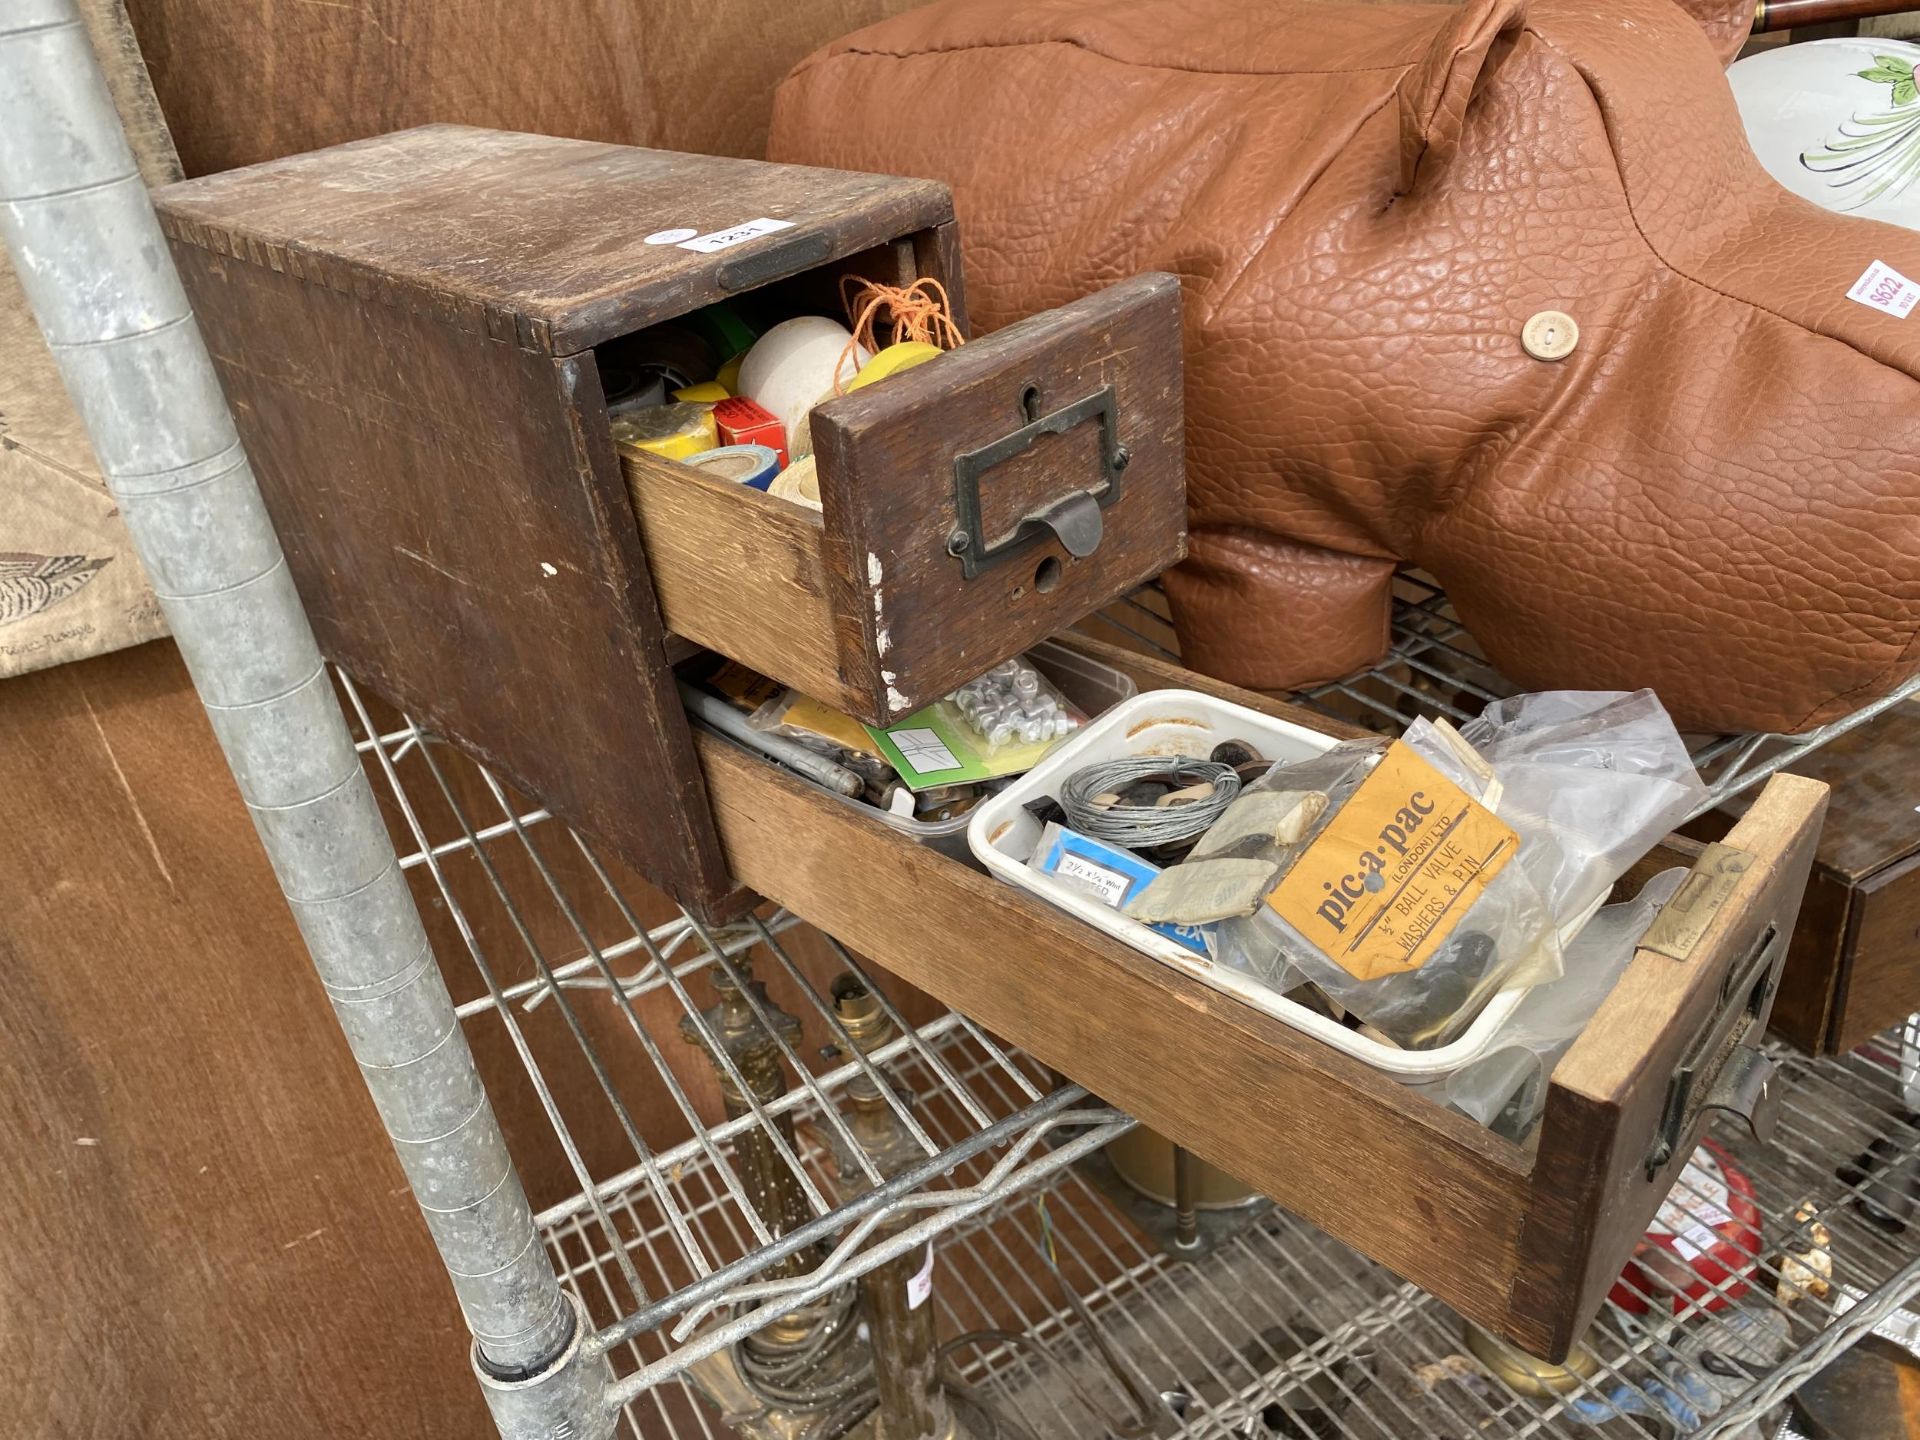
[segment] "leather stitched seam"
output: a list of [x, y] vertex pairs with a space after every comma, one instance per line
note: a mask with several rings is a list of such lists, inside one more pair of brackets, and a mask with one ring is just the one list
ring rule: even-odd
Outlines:
[[[1217, 314], [1231, 299], [1241, 283], [1294, 213], [1292, 209], [1278, 216], [1256, 246], [1249, 251], [1239, 268], [1223, 285], [1217, 283], [1208, 311], [1209, 318]], [[1329, 154], [1325, 163], [1308, 177], [1299, 189], [1299, 197], [1303, 201], [1329, 170], [1346, 153], [1343, 146]], [[1351, 133], [1355, 135], [1385, 109], [1398, 102], [1400, 83], [1387, 91], [1383, 99], [1358, 119]], [[1402, 68], [1401, 85], [1413, 67], [1406, 66]]]
[[907, 50], [891, 50], [850, 45], [797, 67], [796, 74], [844, 56], [905, 60], [976, 51], [1040, 48], [1053, 45], [1065, 46], [1128, 68], [1160, 70], [1181, 73], [1257, 79], [1285, 76], [1312, 76], [1358, 74], [1409, 69], [1418, 63], [1418, 57], [1374, 65], [1320, 69], [1238, 70], [1137, 60], [1113, 55], [1081, 40], [1069, 37], [1048, 37], [1029, 40], [984, 42], [976, 41]]
[[1858, 686], [1827, 698], [1807, 711], [1782, 733], [1794, 734], [1807, 727], [1815, 715], [1835, 705], [1845, 705], [1858, 696], [1871, 695], [1875, 698], [1885, 693], [1896, 674], [1907, 668], [1920, 650], [1920, 627], [1914, 633], [1892, 661], [1870, 680]]
[[1759, 301], [1732, 293], [1674, 263], [1653, 240], [1641, 223], [1626, 176], [1609, 111], [1584, 66], [1542, 34], [1539, 39], [1579, 77], [1598, 113], [1619, 180], [1619, 192], [1630, 224], [1650, 255], [1672, 275], [1731, 302], [1769, 316], [1806, 333], [1843, 346], [1873, 363], [1905, 375], [1911, 381], [1920, 384], [1920, 377], [1902, 366], [1885, 361], [1863, 349], [1857, 342], [1789, 316]]

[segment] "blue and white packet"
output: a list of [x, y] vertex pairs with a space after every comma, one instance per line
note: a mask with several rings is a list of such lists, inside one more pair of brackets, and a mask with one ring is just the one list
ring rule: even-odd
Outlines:
[[[1124, 848], [1086, 836], [1054, 822], [1047, 823], [1029, 867], [1090, 894], [1113, 909], [1120, 909], [1160, 873], [1160, 868]], [[1160, 922], [1147, 927], [1202, 957], [1212, 959], [1212, 926], [1191, 926]]]

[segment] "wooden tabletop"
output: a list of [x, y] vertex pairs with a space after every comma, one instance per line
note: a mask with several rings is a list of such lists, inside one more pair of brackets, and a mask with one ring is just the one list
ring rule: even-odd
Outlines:
[[[154, 194], [164, 226], [174, 238], [345, 288], [404, 293], [410, 303], [444, 307], [474, 306], [521, 321], [512, 337], [532, 348], [568, 355], [728, 294], [721, 269], [775, 249], [798, 246], [814, 264], [847, 255], [952, 219], [951, 194], [937, 182], [670, 152], [453, 125], [434, 124], [170, 185]], [[792, 224], [714, 251], [646, 241], [665, 232], [707, 237], [763, 218]]]

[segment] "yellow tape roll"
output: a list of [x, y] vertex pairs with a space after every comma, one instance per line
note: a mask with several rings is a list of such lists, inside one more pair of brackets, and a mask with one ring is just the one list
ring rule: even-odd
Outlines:
[[927, 362], [945, 353], [938, 347], [927, 342], [905, 341], [888, 346], [877, 352], [847, 386], [849, 392], [857, 391], [897, 373]]
[[614, 439], [668, 459], [681, 459], [716, 447], [719, 440], [710, 405], [678, 403], [651, 407], [622, 414], [614, 420], [611, 427]]

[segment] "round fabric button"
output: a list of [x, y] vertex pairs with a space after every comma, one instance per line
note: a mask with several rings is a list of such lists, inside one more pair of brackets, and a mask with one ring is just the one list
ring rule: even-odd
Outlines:
[[1570, 316], [1562, 312], [1549, 310], [1536, 313], [1525, 323], [1522, 333], [1523, 346], [1529, 355], [1541, 361], [1557, 361], [1563, 359], [1573, 351], [1579, 340], [1579, 326]]

